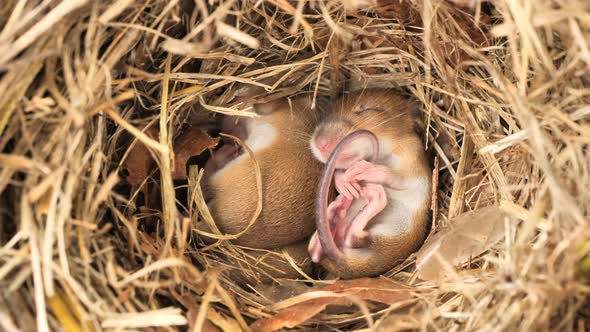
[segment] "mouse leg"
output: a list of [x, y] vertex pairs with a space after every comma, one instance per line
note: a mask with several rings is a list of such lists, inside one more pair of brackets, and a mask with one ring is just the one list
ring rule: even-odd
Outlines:
[[385, 166], [377, 165], [374, 164], [365, 160], [359, 160], [347, 169], [344, 171], [336, 172], [334, 175], [334, 183], [338, 192], [345, 196], [349, 199], [358, 198], [360, 197], [361, 188], [360, 181], [383, 184], [388, 185], [389, 183], [394, 181], [391, 173], [391, 169]]
[[378, 184], [373, 184], [369, 183], [361, 190], [361, 198], [367, 201], [367, 204], [364, 208], [352, 221], [346, 233], [345, 244], [346, 247], [356, 247], [361, 246], [368, 234], [364, 229], [365, 229], [368, 222], [383, 210], [387, 204], [387, 197], [383, 186]]
[[360, 181], [381, 184], [394, 189], [403, 189], [401, 185], [402, 181], [401, 177], [395, 173], [392, 169], [386, 166], [375, 164], [364, 160], [360, 160], [344, 171], [336, 172], [334, 176], [335, 185], [339, 193], [346, 196], [348, 199], [359, 198], [361, 189]]
[[380, 184], [396, 190], [401, 190], [405, 189], [404, 186], [403, 176], [391, 168], [383, 165], [375, 164], [362, 160], [361, 160], [350, 167], [347, 171], [348, 174], [346, 180], [354, 183], [359, 181], [363, 181], [369, 183]]
[[320, 241], [319, 240], [319, 236], [317, 231], [315, 231], [310, 239], [310, 241], [308, 247], [308, 251], [314, 263], [320, 262], [323, 256], [323, 252]]
[[[334, 201], [328, 206], [327, 216], [327, 220], [330, 224], [330, 227], [332, 231], [332, 236], [335, 237], [342, 223], [346, 223], [346, 214], [352, 203], [353, 202], [342, 195], [338, 195]], [[318, 263], [322, 258], [324, 253], [320, 242], [317, 230], [311, 237], [308, 249], [313, 262]]]
[[357, 172], [349, 172], [350, 168], [345, 171], [339, 171], [335, 172], [334, 177], [334, 183], [337, 190], [340, 194], [344, 196], [349, 200], [359, 198], [359, 194], [361, 187], [359, 183], [355, 179]]
[[[337, 203], [336, 214], [331, 225], [332, 235], [334, 239], [336, 246], [340, 248], [344, 247], [345, 243], [345, 238], [349, 227], [352, 221], [361, 210], [362, 208], [362, 204], [359, 205], [360, 201], [356, 200], [350, 200], [343, 195], [339, 195], [336, 200], [342, 200], [343, 203]], [[353, 203], [355, 203], [353, 209], [352, 207]]]

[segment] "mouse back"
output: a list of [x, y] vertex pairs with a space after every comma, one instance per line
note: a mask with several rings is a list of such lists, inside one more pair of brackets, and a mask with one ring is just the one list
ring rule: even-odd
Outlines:
[[[279, 100], [263, 107], [254, 106], [261, 116], [250, 120], [248, 127], [249, 135], [245, 142], [252, 150], [259, 166], [262, 180], [262, 210], [258, 219], [251, 229], [233, 242], [247, 247], [271, 249], [300, 241], [311, 235], [314, 229], [313, 204], [322, 165], [313, 158], [308, 146], [308, 141], [316, 122], [308, 97], [301, 97], [291, 101]], [[249, 155], [245, 153], [210, 177], [207, 182], [208, 191], [213, 192], [213, 197], [208, 204], [216, 223], [222, 232], [232, 234], [238, 233], [245, 228], [255, 212], [258, 201], [255, 166]]]

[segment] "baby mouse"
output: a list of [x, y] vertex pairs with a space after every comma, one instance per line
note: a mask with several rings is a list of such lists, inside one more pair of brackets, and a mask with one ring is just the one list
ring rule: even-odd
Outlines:
[[[235, 117], [227, 117], [223, 120], [222, 131], [238, 137], [253, 151], [254, 157], [259, 164], [262, 180], [262, 209], [258, 219], [250, 229], [231, 243], [256, 249], [285, 250], [294, 257], [308, 257], [305, 244], [315, 229], [313, 207], [322, 166], [313, 156], [309, 148], [308, 140], [318, 122], [316, 113], [311, 108], [311, 96], [305, 95], [291, 100], [281, 99], [268, 103], [251, 105], [259, 116], [255, 118]], [[219, 150], [215, 151], [205, 167], [203, 189], [206, 202], [216, 224], [223, 234], [237, 234], [246, 228], [255, 212], [258, 198], [254, 164], [249, 154], [236, 144], [227, 142]], [[209, 232], [204, 223], [197, 227]]]
[[[339, 194], [325, 211], [318, 211], [318, 230], [323, 229], [312, 236], [308, 249], [314, 262], [320, 262], [330, 272], [344, 278], [355, 278], [382, 274], [401, 262], [420, 247], [428, 234], [431, 182], [431, 170], [428, 164], [424, 148], [416, 131], [412, 112], [415, 108], [410, 101], [389, 89], [371, 89], [356, 92], [343, 96], [334, 103], [327, 117], [314, 131], [310, 144], [314, 156], [323, 163], [327, 162], [335, 148], [339, 150], [334, 153], [327, 168], [337, 168], [334, 176], [336, 188]], [[330, 181], [324, 181], [319, 188], [317, 209], [326, 208], [322, 201], [327, 201]], [[346, 141], [339, 144], [345, 137], [354, 132]], [[329, 225], [320, 224], [327, 221]]]

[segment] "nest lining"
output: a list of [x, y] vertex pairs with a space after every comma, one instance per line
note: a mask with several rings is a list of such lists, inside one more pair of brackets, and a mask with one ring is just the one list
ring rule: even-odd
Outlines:
[[[104, 3], [67, 0], [48, 3], [5, 1], [0, 6], [0, 83], [1, 91], [0, 185], [3, 211], [0, 226], [0, 280], [4, 286], [0, 300], [0, 324], [4, 329], [99, 330], [185, 325], [225, 330], [239, 329], [275, 313], [277, 302], [306, 290], [303, 281], [283, 281], [273, 288], [243, 286], [230, 271], [241, 271], [249, 279], [259, 280], [272, 265], [225, 241], [203, 248], [184, 213], [195, 218], [204, 209], [196, 185], [200, 178], [193, 168], [187, 181], [175, 182], [171, 177], [171, 160], [166, 158], [183, 125], [189, 124], [207, 129], [214, 127], [213, 113], [250, 116], [223, 105], [243, 86], [265, 88], [261, 101], [312, 91], [319, 100], [358, 88], [387, 87], [409, 92], [422, 104], [425, 145], [435, 151], [438, 166], [435, 226], [443, 226], [465, 211], [475, 211], [495, 203], [522, 222], [506, 228], [507, 237], [483, 255], [462, 266], [453, 277], [440, 282], [420, 281], [404, 264], [384, 276], [412, 286], [413, 300], [385, 308], [367, 303], [350, 312], [327, 311], [296, 328], [327, 329], [401, 329], [510, 330], [548, 329], [567, 330], [583, 327], [589, 311], [583, 307], [589, 289], [575, 272], [588, 251], [588, 164], [588, 86], [590, 23], [584, 15], [590, 12], [588, 5], [563, 1], [496, 1], [492, 4], [475, 1], [473, 8], [452, 1], [382, 3], [380, 9], [353, 9], [362, 1], [287, 3], [279, 0], [231, 2], [211, 6], [204, 1], [152, 1], [141, 5], [126, 1]], [[145, 143], [157, 166], [139, 188], [122, 184], [119, 172], [132, 144]], [[157, 206], [145, 206], [151, 192], [141, 192], [148, 184], [161, 194]], [[308, 284], [323, 285], [328, 281], [304, 279]], [[159, 135], [149, 135], [148, 127], [159, 128]]]

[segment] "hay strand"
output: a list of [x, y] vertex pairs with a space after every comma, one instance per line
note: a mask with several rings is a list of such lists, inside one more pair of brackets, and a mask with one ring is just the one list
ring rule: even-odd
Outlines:
[[[209, 212], [201, 189], [203, 156], [196, 157], [188, 178], [171, 178], [176, 155], [172, 145], [187, 125], [215, 133], [222, 115], [257, 117], [256, 111], [235, 106], [235, 97], [248, 97], [259, 103], [311, 93], [317, 104], [354, 89], [387, 87], [412, 95], [420, 111], [422, 141], [434, 159], [433, 236], [458, 221], [457, 217], [472, 212], [474, 229], [491, 206], [499, 206], [507, 217], [493, 234], [502, 238], [459, 262], [442, 258], [438, 265], [444, 277], [425, 280], [417, 273], [414, 257], [388, 272], [383, 278], [411, 288], [406, 298], [388, 303], [357, 298], [351, 287], [336, 295], [347, 307], [315, 307], [293, 330], [391, 330], [401, 329], [458, 331], [541, 330], [583, 331], [588, 329], [588, 265], [590, 253], [590, 151], [590, 7], [586, 2], [561, 0], [435, 1], [328, 0], [164, 1], [8, 0], [0, 2], [0, 317], [0, 330], [17, 331], [161, 329], [172, 330], [246, 330], [293, 307], [311, 310], [311, 303], [331, 297], [316, 288], [335, 283], [321, 272], [308, 275], [287, 252], [238, 247], [231, 242], [249, 229], [264, 209], [261, 183], [266, 180], [255, 159], [251, 157], [257, 202], [246, 229], [234, 234], [222, 234]], [[143, 144], [146, 157], [155, 160], [138, 181], [127, 181], [126, 164], [132, 148]], [[270, 280], [285, 298], [272, 297], [255, 283]], [[272, 275], [288, 267], [303, 280], [283, 280]], [[212, 232], [195, 231], [197, 221], [209, 224]], [[254, 154], [244, 143], [232, 137], [250, 156]], [[275, 321], [276, 326], [286, 326], [287, 321]], [[435, 251], [430, 258], [445, 256]]]

